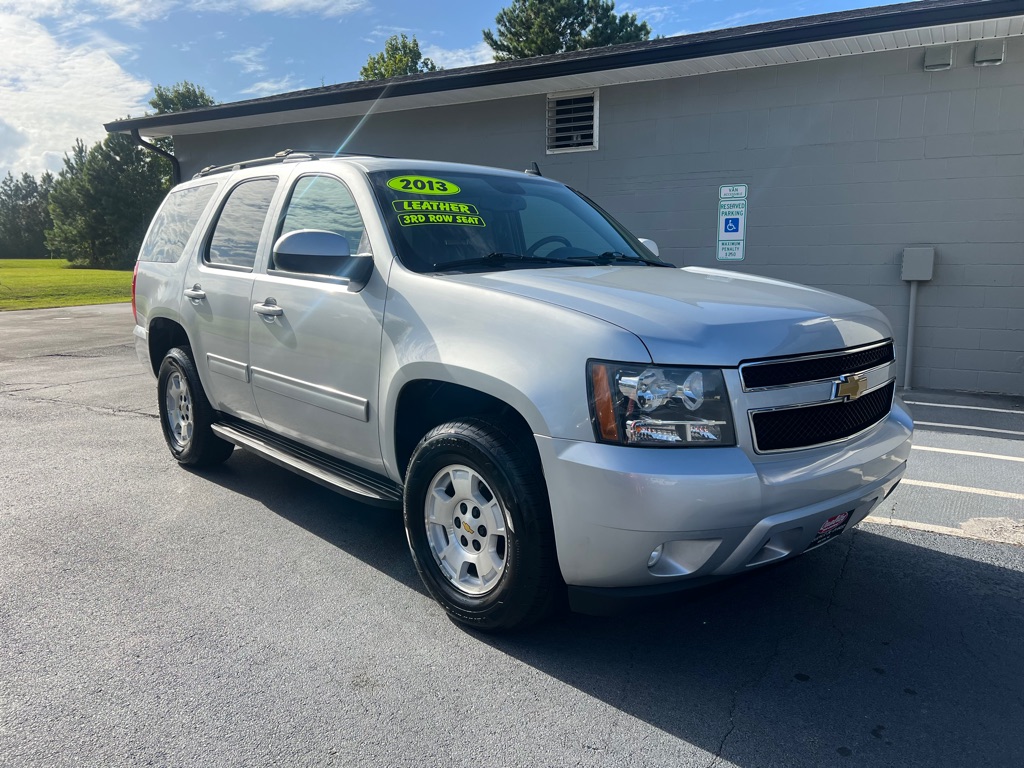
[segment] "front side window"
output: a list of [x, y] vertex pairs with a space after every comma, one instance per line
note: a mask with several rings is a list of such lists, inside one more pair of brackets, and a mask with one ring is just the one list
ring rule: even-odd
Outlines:
[[505, 175], [458, 171], [429, 173], [413, 170], [379, 171], [369, 174], [401, 262], [416, 272], [432, 272], [562, 266], [582, 266], [611, 263], [664, 266], [632, 234], [589, 201], [563, 184], [523, 174], [522, 178]]
[[302, 176], [293, 188], [279, 232], [278, 237], [297, 230], [307, 229], [327, 231], [344, 236], [348, 242], [350, 254], [368, 256], [371, 252], [364, 225], [355, 202], [347, 186], [336, 177], [321, 175]]
[[204, 257], [207, 264], [253, 268], [262, 232], [278, 182], [277, 178], [263, 178], [243, 182], [232, 190], [221, 211]]
[[171, 263], [177, 262], [217, 187], [214, 183], [181, 189], [172, 190], [158, 212], [153, 221], [139, 255], [139, 261]]

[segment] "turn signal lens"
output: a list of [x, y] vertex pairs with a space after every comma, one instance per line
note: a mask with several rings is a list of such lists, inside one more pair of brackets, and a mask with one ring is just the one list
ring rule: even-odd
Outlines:
[[611, 442], [618, 442], [620, 438], [617, 420], [615, 416], [608, 371], [604, 366], [591, 366], [591, 377], [592, 399], [598, 427], [603, 440]]

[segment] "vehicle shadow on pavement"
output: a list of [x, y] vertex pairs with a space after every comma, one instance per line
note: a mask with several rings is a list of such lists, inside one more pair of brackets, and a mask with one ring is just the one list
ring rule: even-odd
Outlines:
[[816, 766], [855, 763], [863, 765], [1019, 765], [1024, 748], [1024, 664], [1024, 574], [955, 554], [956, 549], [989, 560], [993, 545], [927, 535], [929, 548], [914, 545], [893, 529], [874, 528], [888, 535], [857, 529], [835, 543], [712, 593], [694, 594], [660, 611], [614, 620], [576, 616], [518, 637], [484, 639], [498, 649], [635, 717], [740, 766]]
[[[511, 637], [468, 633], [480, 642], [653, 727], [740, 766], [911, 765], [1019, 765], [1024, 749], [1024, 663], [1024, 573], [999, 565], [1000, 558], [1020, 564], [1019, 548], [867, 525], [807, 555], [708, 591], [693, 592], [653, 609], [612, 617], [567, 616]], [[399, 513], [357, 504], [247, 454], [238, 451], [225, 468], [202, 473], [209, 480], [244, 495], [413, 590], [425, 593], [409, 557]], [[577, 734], [581, 751], [624, 750], [623, 738], [605, 717]]]

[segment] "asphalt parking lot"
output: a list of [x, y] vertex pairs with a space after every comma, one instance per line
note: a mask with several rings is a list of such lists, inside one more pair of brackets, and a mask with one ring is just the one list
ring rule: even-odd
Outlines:
[[425, 595], [408, 556], [399, 516], [353, 503], [242, 451], [216, 471], [186, 472], [170, 460], [156, 420], [155, 381], [134, 359], [127, 306], [0, 313], [0, 422], [5, 440], [0, 458], [0, 766], [128, 765], [556, 766], [1020, 766], [1024, 755], [1024, 400], [915, 391], [906, 393], [919, 425], [907, 478], [872, 519], [828, 546], [710, 593], [696, 594], [655, 611], [614, 618], [574, 616], [510, 638], [483, 637], [460, 629]]

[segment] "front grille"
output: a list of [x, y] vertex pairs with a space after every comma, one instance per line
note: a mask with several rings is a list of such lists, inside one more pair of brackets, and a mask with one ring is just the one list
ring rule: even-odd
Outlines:
[[865, 430], [883, 419], [890, 411], [896, 382], [891, 382], [853, 401], [835, 402], [771, 411], [756, 412], [751, 415], [756, 450], [760, 452], [787, 450], [810, 447], [845, 439]]
[[740, 366], [745, 390], [789, 385], [837, 378], [841, 375], [868, 370], [895, 361], [893, 341], [889, 340], [884, 343], [871, 347], [833, 353]]

